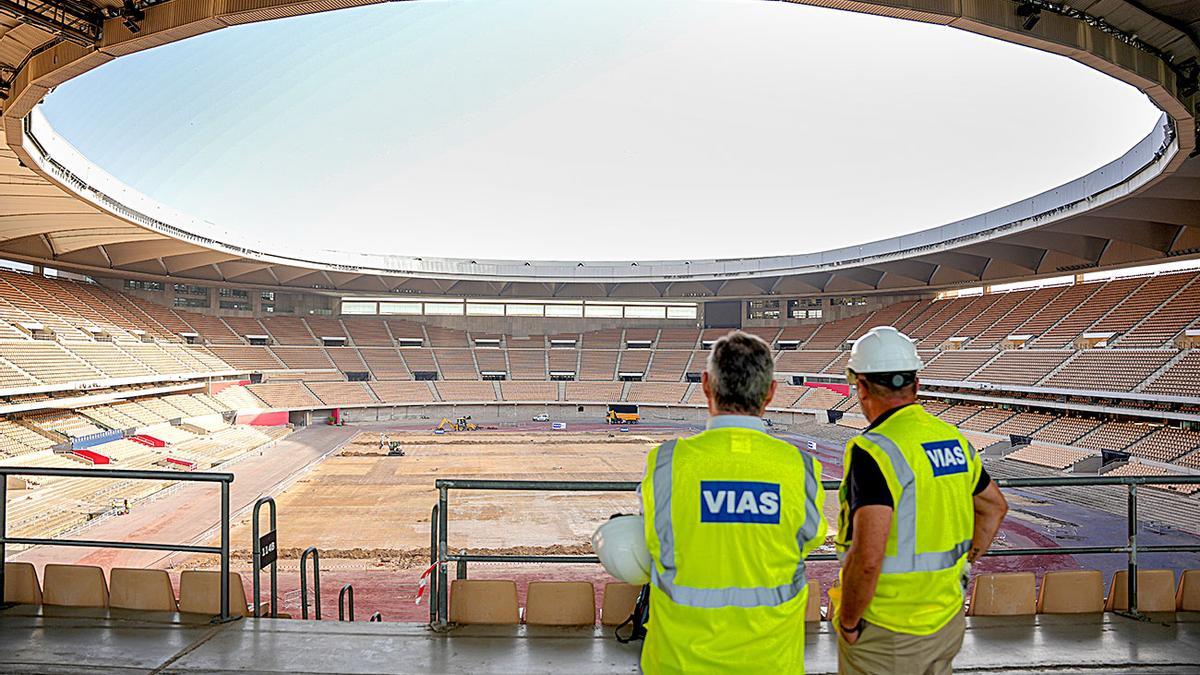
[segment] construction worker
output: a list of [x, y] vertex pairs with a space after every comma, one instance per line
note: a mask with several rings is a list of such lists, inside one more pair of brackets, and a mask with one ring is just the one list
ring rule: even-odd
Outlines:
[[[804, 558], [826, 538], [820, 463], [798, 448], [765, 434], [762, 416], [775, 391], [771, 348], [761, 339], [737, 330], [715, 341], [701, 381], [710, 412], [706, 430], [696, 436], [667, 442], [650, 451], [641, 490], [644, 541], [629, 541], [628, 516], [610, 521], [593, 538], [599, 557], [615, 575], [636, 583], [639, 569], [647, 569], [651, 589], [649, 619], [640, 661], [644, 672], [726, 672], [803, 673], [805, 614], [808, 595]], [[611, 564], [613, 551], [620, 551], [626, 560]], [[641, 548], [642, 561], [631, 552]]]
[[839, 673], [950, 673], [952, 661], [960, 649], [964, 633], [963, 594], [970, 567], [987, 550], [1008, 509], [1004, 497], [984, 469], [979, 455], [957, 428], [927, 413], [916, 401], [918, 372], [924, 366], [911, 340], [891, 326], [876, 327], [854, 343], [847, 367], [847, 380], [856, 386], [857, 396], [870, 426], [846, 444], [836, 545], [841, 559], [841, 594], [834, 617], [839, 637]]

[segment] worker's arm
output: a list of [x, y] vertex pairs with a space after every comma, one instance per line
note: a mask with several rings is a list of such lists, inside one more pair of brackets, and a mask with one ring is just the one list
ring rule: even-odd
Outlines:
[[893, 508], [881, 505], [868, 505], [857, 508], [853, 515], [853, 541], [843, 561], [842, 576], [842, 595], [838, 619], [839, 629], [849, 644], [854, 644], [860, 636], [857, 632], [846, 632], [843, 628], [853, 629], [862, 618], [874, 595], [881, 569], [891, 525]]
[[994, 481], [973, 497], [975, 519], [971, 548], [967, 557], [968, 562], [973, 563], [987, 552], [1008, 510], [1007, 502]]

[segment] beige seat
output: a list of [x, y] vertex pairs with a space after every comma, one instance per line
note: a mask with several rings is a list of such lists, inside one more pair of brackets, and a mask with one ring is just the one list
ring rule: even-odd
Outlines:
[[42, 592], [34, 566], [30, 563], [24, 562], [5, 563], [4, 600], [11, 603], [21, 604], [38, 605], [42, 604]]
[[1035, 614], [1037, 609], [1036, 584], [1035, 574], [1028, 572], [987, 574], [977, 576], [971, 595], [968, 614], [972, 616], [997, 616], [1030, 615]]
[[169, 576], [165, 570], [118, 568], [112, 568], [110, 572], [110, 606], [114, 608], [148, 611], [158, 611], [175, 612], [178, 608]]
[[605, 584], [603, 592], [601, 614], [601, 624], [605, 626], [615, 626], [621, 624], [631, 616], [634, 610], [637, 598], [641, 590], [642, 586], [619, 582], [610, 582]]
[[[180, 612], [214, 615], [220, 615], [220, 571], [205, 571], [189, 570], [181, 573], [180, 577], [178, 606]], [[231, 616], [246, 616], [248, 613], [245, 594], [240, 573], [229, 573], [229, 603]]]
[[808, 596], [805, 620], [807, 622], [818, 622], [822, 620], [820, 602], [823, 590], [819, 581], [812, 579], [808, 579]]
[[1200, 570], [1185, 570], [1181, 572], [1178, 589], [1176, 595], [1176, 611], [1200, 611]]
[[553, 581], [533, 581], [528, 584], [526, 600], [525, 623], [531, 625], [579, 626], [595, 624], [596, 615], [595, 590], [591, 582]]
[[[1138, 610], [1142, 612], [1174, 612], [1176, 604], [1176, 587], [1173, 569], [1146, 569], [1138, 570], [1137, 577], [1138, 587], [1137, 592]], [[1114, 574], [1105, 606], [1105, 611], [1127, 610], [1129, 606], [1128, 599], [1128, 570], [1121, 570]]]
[[103, 571], [99, 566], [46, 564], [43, 573], [43, 604], [48, 605], [79, 607], [107, 607], [109, 602], [109, 594]]
[[473, 580], [460, 579], [451, 581], [449, 605], [450, 621], [461, 624], [519, 624], [519, 616], [516, 585], [514, 581], [506, 580]]
[[1044, 575], [1038, 599], [1038, 613], [1055, 614], [1102, 613], [1104, 606], [1103, 579], [1101, 572], [1097, 570], [1079, 570], [1048, 572]]

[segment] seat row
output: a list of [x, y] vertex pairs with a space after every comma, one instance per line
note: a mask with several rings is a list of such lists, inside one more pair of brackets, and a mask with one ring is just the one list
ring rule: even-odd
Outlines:
[[[1045, 614], [1093, 614], [1108, 611], [1123, 611], [1128, 609], [1128, 573], [1124, 571], [1115, 572], [1111, 580], [1109, 595], [1105, 596], [1102, 573], [1097, 570], [1050, 571], [1044, 574], [1040, 589], [1036, 588], [1035, 575], [1031, 572], [988, 574], [976, 576], [967, 614], [975, 616], [995, 616]], [[1144, 612], [1200, 611], [1200, 570], [1186, 570], [1181, 573], [1177, 585], [1173, 569], [1144, 569], [1137, 572], [1137, 588], [1138, 610]]]
[[[107, 582], [102, 567], [82, 565], [46, 564], [41, 584], [32, 563], [5, 562], [4, 599], [16, 604], [192, 613], [214, 615], [220, 614], [220, 572], [187, 570], [180, 574], [178, 599], [166, 571], [153, 569], [114, 568], [110, 570]], [[229, 603], [231, 616], [245, 616], [249, 614], [240, 574], [230, 573]]]
[[[985, 574], [976, 576], [967, 611], [970, 616], [1006, 616], [1044, 614], [1083, 614], [1128, 610], [1127, 573], [1119, 570], [1112, 577], [1109, 594], [1105, 597], [1102, 572], [1095, 570], [1046, 572], [1039, 591], [1034, 573], [1029, 572]], [[519, 607], [516, 582], [509, 580], [463, 580], [453, 580], [450, 589], [450, 621], [461, 624], [511, 624], [577, 626], [593, 625], [596, 618], [595, 591], [592, 583], [569, 581], [533, 581], [528, 584], [525, 608]], [[1200, 611], [1200, 570], [1184, 570], [1176, 584], [1174, 572], [1168, 569], [1149, 569], [1138, 571], [1138, 610], [1146, 612]], [[612, 581], [604, 586], [600, 622], [604, 627], [620, 624], [631, 616], [640, 587]], [[830, 613], [822, 611], [823, 588], [818, 580], [810, 580], [806, 622], [830, 620]]]

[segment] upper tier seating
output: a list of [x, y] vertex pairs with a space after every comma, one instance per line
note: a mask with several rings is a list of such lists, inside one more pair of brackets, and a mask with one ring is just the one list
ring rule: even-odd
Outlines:
[[1071, 448], [1062, 448], [1034, 443], [1017, 449], [1005, 456], [1005, 460], [1017, 461], [1062, 470], [1094, 454]]
[[1076, 338], [1088, 329], [1098, 319], [1113, 309], [1115, 305], [1127, 297], [1147, 281], [1142, 278], [1114, 279], [1099, 285], [1099, 288], [1070, 313], [1066, 315], [1059, 321], [1034, 338], [1033, 346], [1040, 348], [1061, 348], [1071, 345]]
[[1163, 351], [1125, 350], [1086, 350], [1080, 352], [1058, 372], [1044, 382], [1042, 386], [1075, 389], [1115, 391], [1130, 391], [1175, 356], [1173, 352]]
[[471, 346], [468, 341], [466, 332], [461, 330], [447, 328], [431, 325], [426, 325], [425, 330], [429, 340], [428, 346], [435, 347], [465, 348]]
[[105, 375], [98, 370], [88, 365], [70, 353], [62, 346], [51, 342], [33, 341], [34, 342], [0, 343], [0, 358], [1, 358], [46, 384], [63, 384], [71, 382], [81, 382], [105, 379]]
[[620, 402], [624, 384], [617, 382], [580, 382], [570, 381], [566, 383], [566, 400], [570, 401], [604, 403]]
[[297, 345], [309, 346], [319, 344], [302, 319], [296, 317], [276, 316], [270, 316], [262, 318], [262, 323], [277, 344], [284, 345]]
[[506, 381], [500, 383], [502, 399], [506, 401], [528, 401], [535, 402], [554, 401], [558, 400], [558, 384], [553, 382], [518, 382]]
[[399, 379], [411, 379], [411, 375], [400, 353], [394, 348], [363, 348], [357, 350], [374, 378], [382, 380]]
[[394, 342], [387, 329], [387, 324], [383, 321], [376, 318], [362, 318], [344, 317], [341, 322], [345, 327], [354, 346], [392, 346]]
[[496, 401], [495, 386], [490, 382], [456, 381], [439, 381], [434, 384], [442, 401], [477, 402]]
[[435, 360], [434, 354], [434, 350], [425, 348], [403, 348], [399, 351], [408, 369], [414, 373], [421, 372], [431, 372], [435, 373], [439, 371], [438, 364]]
[[399, 381], [375, 381], [368, 384], [374, 394], [381, 402], [395, 404], [427, 402], [434, 402], [434, 397], [427, 382]]
[[1137, 441], [1148, 435], [1154, 428], [1148, 425], [1119, 422], [1105, 422], [1094, 431], [1075, 442], [1077, 446], [1097, 449], [1122, 450]]
[[842, 352], [826, 350], [812, 350], [804, 349], [803, 351], [797, 350], [787, 350], [779, 352], [776, 362], [776, 371], [783, 373], [798, 373], [819, 374], [827, 366], [840, 356]]
[[697, 347], [700, 331], [695, 329], [685, 329], [665, 328], [661, 330], [656, 348], [660, 350], [672, 349], [691, 350]]
[[1149, 384], [1144, 387], [1143, 391], [1148, 394], [1181, 395], [1195, 396], [1197, 391], [1200, 387], [1200, 350], [1189, 350], [1177, 361], [1152, 380]]
[[303, 383], [287, 383], [285, 384], [259, 384], [246, 386], [248, 390], [272, 408], [319, 407], [323, 404]]
[[227, 316], [223, 318], [226, 324], [238, 335], [244, 338], [251, 336], [270, 336], [265, 327], [256, 319], [252, 317]]
[[499, 372], [508, 374], [509, 370], [509, 366], [505, 350], [496, 348], [477, 348], [472, 351], [480, 374], [486, 372], [495, 373]]
[[325, 350], [327, 355], [337, 369], [343, 372], [368, 372], [369, 370], [360, 355], [357, 349], [346, 347], [332, 347]]
[[480, 376], [470, 349], [437, 349], [433, 351], [442, 378], [449, 380], [479, 380]]
[[1055, 417], [1049, 414], [1024, 412], [1015, 415], [992, 429], [992, 433], [1011, 435], [1023, 435], [1028, 436], [1050, 423]]
[[307, 325], [310, 333], [314, 335], [319, 341], [325, 338], [339, 338], [348, 339], [347, 333], [341, 322], [337, 319], [315, 316], [308, 316], [303, 319]]
[[635, 349], [631, 350], [624, 350], [619, 353], [619, 360], [617, 368], [618, 374], [625, 373], [641, 374], [644, 376], [647, 370], [652, 352], [648, 349]]
[[1033, 437], [1039, 440], [1067, 445], [1072, 444], [1085, 434], [1089, 433], [1101, 424], [1098, 420], [1068, 417], [1058, 417], [1045, 426], [1033, 432]]
[[998, 357], [968, 379], [974, 381], [1026, 386], [1033, 386], [1046, 377], [1055, 368], [1072, 355], [1069, 351], [1023, 350], [1002, 351]]
[[[511, 379], [524, 380], [544, 380], [548, 378], [547, 367], [548, 358], [546, 349], [541, 346], [530, 348], [521, 348], [517, 347], [535, 344], [532, 340], [527, 341], [515, 340], [509, 337], [508, 361], [511, 371], [509, 375]], [[540, 335], [536, 344], [544, 344], [544, 339]]]
[[238, 370], [247, 371], [280, 370], [286, 368], [285, 364], [276, 357], [267, 346], [219, 346], [213, 345], [210, 349], [214, 355]]
[[682, 380], [691, 356], [691, 351], [659, 349], [654, 351], [653, 358], [650, 363], [649, 371], [646, 376], [646, 380], [668, 382], [678, 382]]
[[[1094, 332], [1111, 332], [1122, 336], [1117, 340], [1125, 347], [1136, 347], [1141, 346], [1158, 347], [1171, 338], [1176, 331], [1166, 330], [1164, 335], [1159, 330], [1141, 331], [1130, 340], [1126, 334], [1136, 325], [1142, 325], [1144, 320], [1156, 312], [1163, 303], [1177, 295], [1183, 288], [1194, 281], [1196, 277], [1195, 273], [1161, 275], [1151, 278], [1133, 294], [1118, 303], [1109, 314], [1095, 324], [1090, 330]], [[1149, 342], [1149, 344], [1136, 344], [1139, 342]]]
[[996, 426], [1009, 419], [1015, 414], [1013, 411], [990, 408], [984, 408], [961, 424], [966, 429], [985, 432], [993, 430]]
[[1166, 346], [1170, 346], [1175, 337], [1186, 328], [1194, 324], [1197, 317], [1197, 307], [1200, 307], [1200, 281], [1193, 280], [1177, 295], [1171, 298], [1160, 308], [1140, 323], [1134, 325], [1116, 341], [1118, 346], [1127, 348], [1142, 347], [1152, 348]]
[[687, 390], [687, 385], [683, 383], [668, 383], [634, 382], [629, 385], [627, 401], [637, 403], [658, 403], [679, 404]]
[[281, 347], [277, 346], [270, 349], [278, 359], [289, 369], [302, 370], [312, 370], [335, 369], [335, 366], [325, 350], [317, 348], [291, 347]]
[[[616, 376], [617, 364], [619, 352], [614, 350], [604, 350], [586, 349], [580, 351], [581, 358], [580, 365], [580, 371], [576, 377], [581, 380], [613, 380]], [[551, 357], [555, 356], [552, 351]]]
[[306, 385], [320, 400], [328, 406], [351, 405], [370, 405], [378, 403], [379, 399], [374, 395], [364, 382], [311, 382]]
[[925, 380], [943, 380], [962, 381], [998, 354], [996, 352], [967, 350], [948, 350], [940, 353], [927, 363], [925, 369], [921, 371], [921, 378]]

